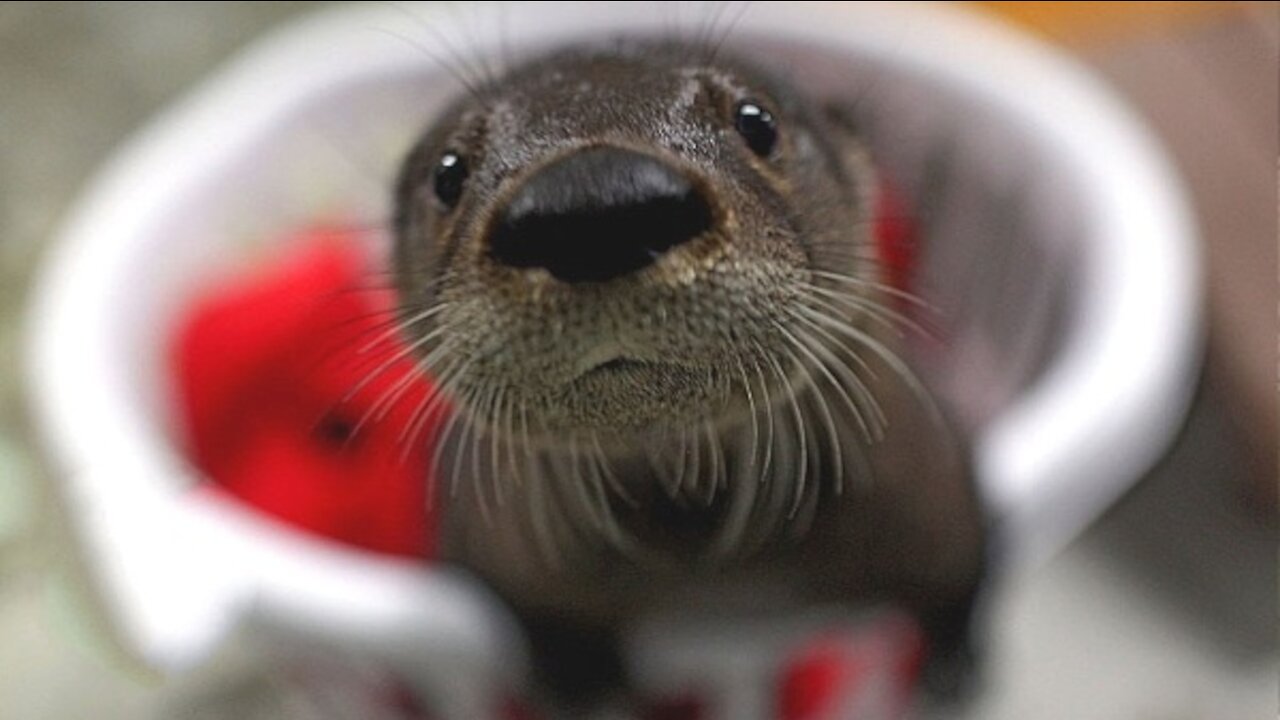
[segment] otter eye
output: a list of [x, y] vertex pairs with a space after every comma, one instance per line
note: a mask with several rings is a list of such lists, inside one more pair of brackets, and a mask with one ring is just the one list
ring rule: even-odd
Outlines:
[[434, 181], [434, 189], [437, 197], [446, 207], [451, 208], [455, 207], [461, 196], [464, 184], [469, 173], [466, 161], [461, 155], [455, 152], [449, 151], [442, 155], [435, 170]]
[[775, 146], [778, 138], [776, 121], [773, 115], [759, 103], [753, 100], [744, 100], [738, 104], [735, 113], [735, 127], [755, 154], [762, 157], [768, 156]]

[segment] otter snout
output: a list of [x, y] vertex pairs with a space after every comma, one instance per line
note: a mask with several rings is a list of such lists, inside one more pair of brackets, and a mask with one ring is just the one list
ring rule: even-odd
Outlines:
[[567, 283], [605, 282], [637, 272], [653, 263], [670, 249], [694, 239], [711, 229], [715, 218], [707, 198], [694, 181], [679, 169], [654, 156], [618, 147], [598, 146], [576, 151], [556, 160], [527, 177], [496, 217], [489, 234], [489, 255], [500, 264], [518, 268], [543, 268], [556, 278]]

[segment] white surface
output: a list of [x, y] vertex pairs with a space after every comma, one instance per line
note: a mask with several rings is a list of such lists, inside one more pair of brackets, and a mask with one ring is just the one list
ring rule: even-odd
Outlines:
[[[182, 491], [189, 473], [161, 433], [158, 359], [152, 352], [174, 302], [208, 263], [225, 264], [236, 238], [290, 226], [340, 193], [323, 188], [308, 198], [279, 197], [288, 180], [272, 172], [274, 160], [299, 147], [286, 141], [320, 115], [348, 105], [372, 86], [420, 88], [413, 100], [421, 111], [448, 91], [421, 54], [396, 44], [370, 26], [421, 37], [421, 28], [401, 11], [327, 13], [264, 43], [149, 129], [102, 174], [67, 227], [41, 287], [31, 367], [42, 425], [66, 482], [64, 493], [102, 595], [132, 648], [158, 667], [177, 667], [204, 657], [235, 621], [278, 623], [347, 643], [360, 628], [397, 628], [409, 616], [427, 632], [492, 659], [508, 655], [500, 611], [480, 600], [460, 600], [453, 580], [284, 533], [272, 523], [192, 499]], [[978, 446], [983, 489], [1028, 560], [1041, 559], [1061, 545], [1158, 455], [1181, 411], [1195, 362], [1197, 282], [1191, 232], [1181, 196], [1146, 134], [1073, 64], [1002, 29], [955, 13], [876, 5], [855, 10], [792, 3], [754, 5], [740, 20], [740, 32], [766, 31], [780, 38], [854, 48], [981, 97], [992, 107], [1035, 129], [1035, 136], [1077, 170], [1097, 232], [1089, 238], [1078, 320], [1062, 353], [1036, 386], [991, 425]], [[549, 7], [506, 5], [508, 41], [514, 49], [597, 34], [601, 28], [664, 29], [664, 14], [635, 4], [588, 3]], [[395, 134], [415, 131], [400, 114], [401, 127], [363, 127], [392, 158]], [[177, 555], [179, 538], [209, 554], [204, 574]], [[425, 657], [411, 663], [427, 686], [443, 682], [440, 665]], [[902, 25], [927, 26], [930, 44], [901, 43]], [[1058, 102], [1050, 109], [1026, 88], [1054, 88]], [[268, 216], [231, 231], [247, 207]], [[370, 637], [372, 644], [402, 644], [394, 633]], [[492, 50], [498, 38], [475, 38]]]

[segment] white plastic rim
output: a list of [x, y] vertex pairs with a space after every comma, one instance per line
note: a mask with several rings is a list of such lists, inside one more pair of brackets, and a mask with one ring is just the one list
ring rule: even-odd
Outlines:
[[[237, 622], [265, 622], [414, 659], [402, 663], [438, 689], [444, 673], [419, 661], [452, 647], [479, 663], [520, 672], [520, 645], [503, 610], [463, 577], [338, 547], [292, 531], [242, 508], [191, 495], [192, 472], [160, 429], [153, 396], [164, 391], [155, 380], [137, 381], [136, 346], [157, 314], [138, 300], [139, 267], [175, 238], [175, 212], [214, 184], [227, 184], [228, 158], [243, 157], [310, 101], [362, 83], [416, 71], [428, 60], [370, 27], [422, 38], [421, 18], [438, 18], [441, 9], [407, 4], [403, 7], [327, 11], [261, 41], [130, 142], [92, 182], [62, 231], [39, 283], [31, 315], [29, 364], [32, 402], [94, 581], [127, 646], [158, 668], [182, 668], [202, 659]], [[768, 33], [785, 40], [855, 48], [939, 79], [1036, 129], [1040, 141], [1078, 175], [1096, 231], [1084, 252], [1078, 312], [1062, 350], [1035, 384], [985, 429], [975, 448], [979, 482], [1017, 564], [1042, 560], [1068, 540], [1160, 456], [1181, 420], [1199, 362], [1200, 283], [1194, 226], [1179, 182], [1152, 136], [1109, 92], [1071, 59], [985, 18], [941, 5], [790, 3], [754, 3], [736, 21], [742, 33]], [[606, 31], [665, 31], [674, 13], [642, 3], [503, 3], [502, 37], [471, 37], [467, 41], [491, 54], [595, 37]], [[217, 247], [184, 249], [187, 270]], [[1052, 88], [1057, 102], [1047, 108], [1027, 88]], [[904, 39], [903, 27], [920, 28]]]

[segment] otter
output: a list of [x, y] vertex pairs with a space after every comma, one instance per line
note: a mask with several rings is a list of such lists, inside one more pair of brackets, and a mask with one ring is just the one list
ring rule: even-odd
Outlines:
[[448, 404], [433, 471], [435, 501], [446, 505], [441, 554], [482, 578], [513, 607], [529, 632], [539, 681], [549, 696], [579, 705], [627, 684], [617, 650], [620, 633], [643, 614], [697, 606], [783, 613], [804, 605], [893, 603], [916, 614], [930, 639], [929, 680], [953, 691], [971, 663], [971, 607], [984, 575], [986, 532], [965, 443], [910, 368], [903, 352], [901, 292], [890, 285], [871, 238], [877, 170], [848, 107], [807, 97], [784, 77], [745, 57], [667, 39], [630, 39], [558, 49], [521, 64], [457, 99], [426, 130], [403, 162], [395, 194], [393, 274], [404, 337], [440, 388], [439, 404], [419, 409], [419, 418]]

